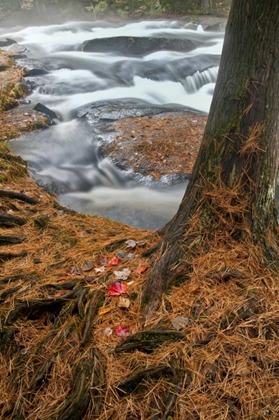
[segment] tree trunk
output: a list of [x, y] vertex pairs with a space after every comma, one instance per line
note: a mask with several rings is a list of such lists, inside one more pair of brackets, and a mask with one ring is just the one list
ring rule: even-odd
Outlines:
[[43, 2], [39, 0], [35, 0], [34, 2], [34, 6], [37, 14], [40, 15], [45, 14], [46, 12], [46, 8], [44, 2]]
[[203, 8], [206, 12], [210, 12], [212, 11], [212, 7], [211, 0], [202, 0], [201, 4], [202, 10]]
[[143, 299], [148, 306], [148, 311], [152, 311], [159, 303], [161, 294], [173, 281], [185, 281], [187, 269], [186, 259], [190, 260], [196, 252], [206, 252], [217, 239], [223, 243], [242, 242], [258, 244], [262, 252], [262, 262], [269, 264], [277, 260], [277, 224], [274, 198], [278, 165], [279, 107], [279, 50], [278, 46], [279, 32], [279, 0], [234, 0], [228, 20], [218, 78], [205, 132], [191, 180], [175, 218], [167, 225], [165, 236], [161, 245], [161, 254], [149, 279]]

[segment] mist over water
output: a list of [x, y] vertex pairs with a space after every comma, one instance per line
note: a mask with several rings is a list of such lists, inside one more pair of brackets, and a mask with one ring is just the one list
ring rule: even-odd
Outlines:
[[[205, 32], [199, 26], [195, 30], [187, 28], [187, 24], [174, 21], [147, 21], [117, 25], [99, 21], [97, 22], [72, 22], [61, 25], [54, 25], [11, 30], [2, 36], [12, 38], [25, 48], [27, 57], [17, 61], [19, 65], [31, 68], [42, 68], [45, 74], [25, 79], [34, 89], [28, 98], [32, 107], [39, 101], [56, 112], [62, 117], [62, 122], [38, 133], [32, 133], [10, 143], [12, 152], [19, 154], [28, 162], [31, 173], [37, 182], [56, 192], [62, 204], [82, 212], [101, 215], [143, 228], [158, 228], [167, 222], [176, 213], [187, 184], [169, 185], [164, 180], [160, 182], [133, 174], [131, 170], [121, 171], [108, 159], [103, 158], [93, 124], [89, 125], [85, 120], [77, 119], [80, 111], [85, 112], [100, 102], [129, 103], [140, 107], [145, 106], [166, 109], [188, 109], [208, 113], [216, 80], [223, 39], [223, 33]], [[118, 36], [163, 37], [191, 40], [197, 47], [191, 52], [159, 51], [140, 56], [129, 56], [113, 52], [105, 53], [82, 52], [82, 43], [88, 39], [114, 37]]]

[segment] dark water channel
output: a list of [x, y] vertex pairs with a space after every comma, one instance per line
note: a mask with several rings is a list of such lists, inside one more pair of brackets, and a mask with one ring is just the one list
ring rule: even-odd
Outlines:
[[[26, 81], [33, 90], [27, 99], [31, 101], [30, 108], [39, 102], [61, 115], [61, 121], [40, 133], [32, 133], [10, 143], [11, 150], [20, 155], [28, 162], [31, 174], [39, 183], [56, 192], [61, 203], [82, 212], [104, 216], [143, 228], [156, 228], [163, 225], [175, 214], [185, 189], [186, 182], [174, 182], [171, 177], [165, 176], [159, 181], [134, 173], [130, 170], [121, 171], [107, 158], [103, 158], [100, 148], [100, 141], [111, 141], [111, 137], [100, 130], [100, 122], [128, 115], [147, 115], [168, 110], [189, 109], [201, 112], [208, 112], [216, 80], [224, 33], [203, 31], [201, 27], [173, 21], [146, 21], [116, 25], [106, 22], [74, 22], [58, 25], [12, 29], [1, 35], [14, 39], [22, 48], [27, 56], [17, 60], [19, 65], [32, 70], [36, 69], [36, 76], [27, 76]], [[195, 46], [189, 51], [161, 50], [138, 54], [111, 51], [103, 52], [85, 52], [82, 45], [87, 39], [124, 37], [168, 38], [174, 40], [188, 40]], [[119, 115], [111, 115], [108, 109], [112, 103], [119, 107]], [[101, 112], [98, 119], [98, 110], [101, 103], [108, 113]]]

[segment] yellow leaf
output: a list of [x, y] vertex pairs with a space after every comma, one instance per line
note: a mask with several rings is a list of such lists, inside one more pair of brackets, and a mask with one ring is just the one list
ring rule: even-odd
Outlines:
[[102, 307], [104, 308], [100, 308], [98, 312], [98, 315], [102, 316], [103, 315], [110, 312], [113, 308], [111, 307]]

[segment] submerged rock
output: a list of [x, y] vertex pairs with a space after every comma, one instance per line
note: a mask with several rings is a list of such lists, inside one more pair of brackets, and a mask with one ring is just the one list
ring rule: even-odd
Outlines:
[[185, 39], [175, 39], [159, 37], [158, 38], [150, 37], [135, 37], [117, 36], [119, 37], [100, 38], [84, 41], [82, 48], [83, 52], [116, 52], [128, 55], [138, 55], [149, 54], [157, 51], [168, 50], [182, 52], [188, 52], [195, 49], [196, 45], [192, 41]]

